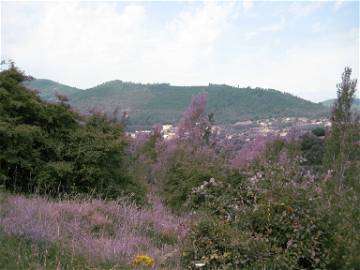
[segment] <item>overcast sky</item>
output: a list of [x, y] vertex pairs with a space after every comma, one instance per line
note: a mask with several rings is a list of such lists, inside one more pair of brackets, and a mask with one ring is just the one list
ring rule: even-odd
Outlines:
[[204, 85], [214, 83], [279, 89], [313, 101], [319, 101], [336, 97], [336, 84], [339, 80], [341, 72], [346, 65], [353, 68], [355, 78], [359, 76], [359, 5], [358, 1], [308, 2], [247, 2], [89, 2], [1, 2], [1, 59], [13, 59], [19, 67], [35, 77], [51, 79], [66, 84], [85, 89], [106, 81], [117, 79], [144, 83], [167, 82], [176, 85]]

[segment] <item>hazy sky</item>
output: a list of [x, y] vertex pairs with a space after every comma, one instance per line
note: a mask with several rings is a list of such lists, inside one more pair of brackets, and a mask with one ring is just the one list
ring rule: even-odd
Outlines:
[[1, 58], [12, 58], [20, 68], [37, 78], [46, 78], [81, 88], [88, 88], [109, 80], [117, 79], [139, 82], [168, 82], [175, 85], [206, 85], [210, 83], [223, 83], [233, 85], [273, 88], [291, 93], [315, 101], [336, 97], [336, 86], [343, 68], [347, 65], [353, 68], [355, 78], [359, 75], [359, 5], [358, 1], [308, 2], [188, 2], [149, 2], [1, 2]]

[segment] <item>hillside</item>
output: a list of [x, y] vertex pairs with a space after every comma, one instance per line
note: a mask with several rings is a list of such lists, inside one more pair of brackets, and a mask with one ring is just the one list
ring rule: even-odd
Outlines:
[[80, 89], [72, 87], [52, 81], [53, 80], [41, 79], [34, 79], [36, 80], [28, 81], [24, 82], [24, 86], [37, 90], [41, 98], [48, 101], [52, 101], [56, 100], [56, 94], [59, 94], [64, 95], [69, 97], [70, 96], [78, 91], [82, 91]]
[[273, 89], [249, 88], [238, 88], [225, 85], [193, 86], [174, 86], [167, 84], [140, 84], [125, 82], [117, 80], [107, 82], [84, 91], [50, 81], [37, 79], [26, 83], [28, 87], [39, 91], [42, 98], [53, 101], [55, 92], [68, 96], [70, 104], [81, 111], [85, 112], [92, 108], [111, 112], [118, 106], [120, 111], [127, 111], [130, 117], [129, 126], [148, 126], [158, 123], [173, 123], [177, 121], [191, 99], [192, 95], [202, 92], [208, 92], [208, 112], [214, 112], [217, 123], [227, 124], [247, 119], [275, 117], [315, 117], [327, 114], [328, 109], [320, 105]]
[[[331, 99], [321, 102], [321, 104], [327, 107], [331, 107], [333, 104], [335, 100], [336, 99]], [[354, 101], [353, 106], [355, 109], [360, 110], [360, 98], [356, 98]]]

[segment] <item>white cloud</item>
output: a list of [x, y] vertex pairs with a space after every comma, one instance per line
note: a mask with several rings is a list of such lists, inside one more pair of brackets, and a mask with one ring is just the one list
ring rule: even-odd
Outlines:
[[[2, 17], [2, 56], [13, 58], [20, 67], [35, 77], [52, 79], [69, 85], [85, 88], [113, 79], [119, 79], [140, 82], [168, 82], [181, 85], [219, 83], [247, 85], [278, 89], [291, 92], [302, 97], [319, 101], [335, 95], [335, 87], [344, 66], [349, 65], [354, 68], [354, 78], [359, 76], [359, 32], [354, 30], [346, 33], [326, 32], [325, 36], [317, 35], [313, 40], [299, 38], [296, 43], [284, 43], [284, 35], [297, 28], [298, 18], [312, 14], [322, 6], [317, 3], [281, 4], [289, 12], [277, 14], [270, 20], [263, 20], [260, 26], [237, 24], [236, 20], [241, 16], [242, 22], [246, 22], [248, 16], [242, 12], [244, 8], [242, 4], [230, 3], [192, 3], [184, 5], [182, 9], [169, 19], [161, 19], [162, 25], [158, 26], [151, 25], [148, 6], [142, 3], [118, 3], [114, 2], [92, 3], [16, 3], [3, 2]], [[323, 22], [320, 17], [311, 29], [315, 32], [322, 30]], [[298, 44], [295, 48], [292, 44]]]
[[312, 27], [312, 32], [315, 33], [319, 33], [327, 30], [327, 28], [324, 24], [320, 22], [317, 22], [313, 24]]
[[[298, 96], [316, 101], [320, 101], [331, 98], [336, 97], [336, 84], [340, 81], [340, 76], [345, 66], [350, 66], [353, 70], [353, 78], [359, 78], [359, 36], [357, 30], [351, 30], [351, 32], [329, 35], [325, 38], [320, 40], [311, 40], [301, 46], [289, 47], [283, 57], [279, 58], [274, 57], [267, 52], [263, 53], [259, 52], [257, 56], [242, 55], [233, 60], [232, 63], [225, 63], [228, 71], [227, 74], [219, 74], [216, 78], [221, 82], [226, 82], [233, 85], [239, 84], [244, 86], [248, 85], [268, 88], [272, 88], [289, 92]], [[234, 80], [238, 74], [238, 80]]]
[[254, 4], [253, 1], [249, 0], [246, 0], [242, 2], [243, 4], [243, 8], [246, 10], [248, 10], [252, 8]]
[[320, 9], [324, 4], [324, 2], [318, 1], [311, 1], [307, 2], [303, 1], [298, 1], [292, 3], [287, 11], [286, 11], [294, 16], [299, 17], [308, 16], [314, 13]]
[[[114, 59], [121, 59], [129, 62], [137, 53], [135, 44], [141, 44], [145, 10], [141, 5], [127, 5], [119, 15], [115, 3], [88, 6], [74, 2], [65, 3], [49, 3], [42, 6], [44, 16], [32, 29], [26, 36], [20, 35], [22, 29], [26, 29], [24, 25], [18, 24], [17, 21], [12, 22], [6, 21], [10, 32], [18, 28], [17, 34], [19, 38], [10, 43], [3, 43], [4, 54], [14, 59], [23, 69], [32, 71], [34, 76], [47, 77], [72, 84], [76, 82], [77, 86], [89, 86], [101, 79], [106, 72], [114, 76], [114, 66], [105, 72], [105, 66], [114, 64]], [[5, 16], [11, 17], [14, 13], [4, 12]], [[12, 3], [8, 3], [5, 8], [11, 7]], [[8, 40], [9, 36], [5, 35], [4, 39]]]
[[[65, 3], [50, 3], [42, 6], [44, 17], [36, 24], [28, 35], [12, 40], [11, 35], [5, 35], [4, 49], [5, 55], [14, 59], [20, 67], [31, 72], [35, 76], [53, 79], [80, 87], [89, 87], [101, 82], [117, 78], [126, 80], [143, 81], [170, 81], [176, 83], [190, 80], [194, 73], [198, 70], [200, 63], [206, 60], [212, 54], [213, 46], [234, 15], [233, 3], [206, 3], [202, 5], [194, 5], [179, 14], [163, 28], [157, 31], [150, 31], [146, 24], [146, 9], [139, 4], [128, 4], [120, 12], [116, 3], [95, 3], [88, 4], [68, 2]], [[9, 34], [15, 29], [25, 29], [25, 25], [9, 18], [14, 14], [18, 16], [20, 7], [9, 3], [5, 6], [8, 19], [5, 23]]]
[[338, 0], [334, 2], [335, 8], [335, 10], [338, 10], [343, 7], [343, 5], [345, 2], [345, 0]]
[[183, 12], [167, 25], [152, 43], [154, 50], [146, 55], [149, 63], [157, 63], [152, 70], [153, 77], [159, 76], [156, 74], [162, 74], [163, 79], [170, 78], [175, 83], [182, 83], [186, 81], [196, 80], [196, 73], [198, 73], [213, 53], [214, 45], [228, 25], [232, 14], [232, 4], [219, 5], [214, 3], [208, 3], [203, 6]]
[[280, 22], [269, 24], [258, 28], [253, 31], [252, 31], [245, 33], [245, 39], [248, 40], [252, 39], [256, 37], [260, 36], [265, 33], [273, 33], [278, 32], [284, 29], [286, 24], [286, 22], [285, 18], [282, 18]]

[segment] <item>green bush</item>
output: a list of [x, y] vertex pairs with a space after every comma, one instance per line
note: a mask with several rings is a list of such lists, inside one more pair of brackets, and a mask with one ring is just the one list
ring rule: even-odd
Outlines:
[[359, 262], [359, 255], [358, 251], [360, 246], [359, 197], [355, 191], [336, 193], [328, 182], [308, 184], [306, 177], [285, 181], [282, 169], [276, 164], [271, 164], [267, 171], [259, 167], [256, 175], [246, 177], [239, 174], [234, 174], [223, 181], [212, 179], [194, 189], [190, 199], [193, 205], [197, 205], [196, 209], [200, 222], [193, 226], [183, 249], [183, 266], [194, 270], [196, 263], [205, 263], [204, 269], [356, 269]]
[[212, 176], [216, 177], [222, 175], [223, 171], [220, 160], [206, 154], [201, 151], [201, 149], [194, 149], [191, 151], [181, 144], [173, 154], [170, 157], [167, 165], [166, 174], [164, 178], [163, 189], [163, 195], [168, 205], [175, 210], [184, 210], [189, 208], [187, 202], [192, 189], [205, 181], [209, 180]]
[[326, 130], [325, 132], [325, 128], [321, 127], [318, 127], [314, 129], [313, 128], [312, 132], [315, 136], [320, 137], [321, 137], [325, 136]]
[[64, 103], [65, 99], [61, 99], [59, 104], [43, 103], [35, 93], [25, 88], [21, 83], [26, 77], [14, 67], [0, 73], [0, 185], [3, 184], [7, 190], [17, 192], [46, 194], [52, 196], [60, 196], [64, 194], [77, 194], [82, 193], [105, 197], [115, 197], [127, 194], [135, 194], [137, 199], [142, 199], [144, 191], [130, 176], [128, 172], [126, 149], [128, 142], [121, 126], [109, 120], [104, 116], [99, 114], [93, 115], [86, 118], [71, 110], [68, 105]]
[[325, 150], [324, 145], [324, 141], [321, 139], [311, 134], [305, 134], [301, 139], [301, 148], [302, 154], [305, 160], [304, 160], [303, 164], [306, 165], [316, 165], [314, 166], [322, 165]]

